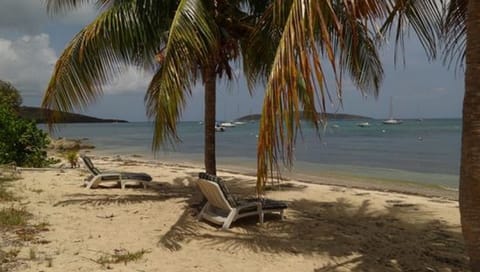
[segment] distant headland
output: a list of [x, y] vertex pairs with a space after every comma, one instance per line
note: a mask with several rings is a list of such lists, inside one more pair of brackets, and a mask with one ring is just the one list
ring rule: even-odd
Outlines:
[[[60, 112], [61, 119], [57, 123], [125, 123], [129, 122], [125, 120], [111, 119], [103, 119], [89, 116], [85, 115], [65, 112]], [[51, 110], [34, 107], [23, 106], [19, 108], [19, 115], [23, 118], [34, 121], [37, 123], [46, 123], [48, 114], [50, 114], [54, 111]]]
[[[331, 120], [370, 120], [374, 118], [364, 116], [348, 114], [336, 113], [319, 113], [319, 117], [322, 118], [322, 117]], [[238, 121], [243, 121], [241, 122], [250, 121], [256, 121], [260, 120], [261, 116], [260, 114], [252, 114], [244, 116], [243, 116], [235, 120]], [[305, 113], [301, 112], [301, 118], [304, 119], [304, 114]]]

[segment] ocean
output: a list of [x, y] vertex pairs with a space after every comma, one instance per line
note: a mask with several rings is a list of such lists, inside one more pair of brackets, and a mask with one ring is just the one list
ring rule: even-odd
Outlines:
[[[342, 121], [330, 120], [318, 137], [311, 125], [305, 122], [302, 131], [302, 135], [298, 137], [295, 152], [295, 161], [290, 173], [312, 176], [333, 175], [343, 175], [376, 179], [438, 185], [450, 188], [458, 188], [461, 138], [461, 119], [426, 119], [424, 120], [405, 120], [401, 125], [384, 125], [381, 120], [369, 120], [369, 127], [358, 127], [358, 121]], [[62, 137], [84, 139], [96, 146], [94, 153], [113, 155], [138, 155], [148, 159], [198, 164], [203, 162], [203, 126], [198, 122], [179, 122], [178, 133], [181, 140], [175, 147], [168, 146], [154, 154], [151, 149], [153, 130], [153, 124], [149, 122], [132, 122], [130, 123], [99, 123], [59, 124], [53, 137]], [[231, 128], [227, 128], [225, 132], [217, 132], [217, 167], [248, 169], [252, 174], [256, 166], [256, 147], [258, 128], [258, 122], [251, 122]], [[46, 130], [45, 126], [40, 123], [39, 127]], [[289, 173], [286, 168], [284, 172]]]

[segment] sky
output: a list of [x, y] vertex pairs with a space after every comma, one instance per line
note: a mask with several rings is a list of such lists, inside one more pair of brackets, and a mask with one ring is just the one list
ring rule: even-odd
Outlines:
[[[11, 83], [20, 91], [25, 106], [39, 106], [45, 89], [51, 75], [55, 62], [67, 44], [80, 29], [93, 20], [98, 13], [92, 6], [86, 6], [79, 10], [62, 15], [48, 16], [43, 0], [0, 0], [0, 79]], [[455, 72], [453, 68], [448, 69], [438, 60], [432, 63], [428, 61], [420, 45], [413, 39], [406, 43], [405, 55], [406, 65], [401, 62], [395, 65], [393, 55], [393, 45], [389, 45], [381, 52], [385, 73], [385, 77], [378, 97], [364, 96], [346, 80], [343, 89], [343, 107], [339, 106], [337, 101], [333, 101], [329, 107], [329, 112], [356, 114], [380, 119], [389, 117], [390, 101], [392, 99], [394, 117], [399, 119], [416, 118], [460, 118], [464, 89], [463, 71]], [[104, 96], [84, 111], [80, 113], [102, 118], [113, 118], [131, 121], [146, 121], [144, 95], [152, 74], [132, 68], [110, 85], [105, 87]], [[217, 120], [230, 120], [248, 114], [261, 112], [264, 86], [257, 86], [253, 96], [249, 95], [243, 76], [238, 72], [237, 80], [230, 83], [219, 81], [217, 91]], [[195, 86], [181, 120], [188, 121], [203, 119], [203, 95], [202, 86]]]

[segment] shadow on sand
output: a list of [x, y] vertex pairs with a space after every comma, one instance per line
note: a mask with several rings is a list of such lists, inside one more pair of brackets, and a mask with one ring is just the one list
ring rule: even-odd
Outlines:
[[112, 187], [101, 187], [85, 191], [89, 193], [72, 194], [64, 195], [68, 199], [54, 203], [54, 206], [83, 205], [91, 205], [95, 206], [108, 205], [122, 205], [140, 203], [150, 201], [165, 201], [171, 199], [194, 199], [199, 197], [194, 185], [196, 179], [190, 175], [183, 178], [178, 178], [173, 181], [173, 183], [165, 183], [153, 182], [146, 190], [141, 186], [127, 186], [126, 192], [133, 190], [137, 192], [148, 192], [148, 194], [125, 194], [125, 190], [120, 194], [112, 193]]
[[[166, 234], [159, 238], [158, 245], [173, 251], [179, 251], [191, 241], [202, 244], [206, 247], [231, 252], [239, 250], [297, 255], [308, 257], [324, 256], [327, 261], [316, 268], [314, 272], [342, 271], [468, 271], [464, 247], [460, 234], [454, 227], [439, 220], [408, 220], [408, 218], [429, 214], [416, 205], [405, 203], [385, 203], [385, 212], [380, 214], [372, 209], [369, 201], [365, 200], [359, 205], [342, 198], [330, 202], [296, 199], [288, 203], [287, 218], [283, 221], [276, 215], [266, 215], [264, 225], [258, 225], [256, 217], [245, 218], [235, 222], [229, 231], [218, 231], [218, 227], [196, 219], [202, 198], [195, 186], [197, 176], [191, 175], [175, 179], [172, 184], [160, 184], [148, 189], [148, 194], [117, 194], [101, 193], [97, 190], [90, 193], [66, 195], [69, 199], [56, 203], [55, 206], [76, 205], [116, 205], [154, 201], [164, 201], [175, 198], [187, 204], [184, 211]], [[254, 185], [251, 180], [243, 181], [231, 177], [226, 179], [233, 192], [241, 194], [252, 193]], [[287, 185], [279, 188], [284, 191], [304, 191], [304, 186]]]
[[298, 199], [290, 202], [286, 220], [282, 221], [275, 215], [266, 216], [265, 225], [258, 225], [256, 217], [244, 218], [234, 223], [229, 231], [217, 231], [217, 227], [204, 222], [199, 222], [194, 218], [198, 212], [197, 208], [192, 208], [193, 202], [189, 200], [190, 208], [186, 209], [169, 231], [159, 240], [159, 244], [173, 251], [179, 250], [189, 242], [194, 240], [208, 248], [213, 248], [223, 251], [235, 252], [241, 249], [256, 252], [281, 253], [308, 256], [326, 256], [330, 261], [316, 268], [314, 272], [341, 271], [467, 271], [467, 259], [464, 253], [464, 247], [460, 233], [451, 226], [440, 220], [408, 220], [408, 218], [429, 214], [415, 205], [386, 204], [386, 213], [381, 214], [373, 211], [367, 199], [360, 205], [354, 205], [345, 199], [340, 198], [332, 202], [327, 202]]

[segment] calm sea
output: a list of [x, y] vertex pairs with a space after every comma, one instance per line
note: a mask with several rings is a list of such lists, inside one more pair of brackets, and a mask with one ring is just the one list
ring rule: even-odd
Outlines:
[[[428, 119], [420, 121], [414, 120], [406, 120], [400, 125], [384, 125], [381, 120], [370, 121], [370, 127], [359, 127], [356, 121], [330, 121], [319, 138], [306, 122], [303, 127], [303, 137], [298, 137], [295, 155], [295, 165], [291, 172], [316, 176], [324, 174], [343, 174], [360, 177], [433, 184], [454, 188], [458, 187], [458, 179], [460, 155], [461, 119]], [[161, 161], [175, 161], [201, 163], [203, 159], [203, 126], [197, 122], [179, 122], [178, 131], [182, 141], [173, 148], [169, 146], [155, 154], [151, 150], [153, 127], [150, 122], [134, 122], [130, 123], [93, 124], [63, 124], [58, 126], [59, 130], [52, 136], [72, 138], [87, 138], [89, 142], [96, 146], [95, 152], [102, 154], [137, 155]], [[241, 167], [254, 172], [256, 161], [256, 148], [258, 123], [253, 122], [227, 129], [226, 132], [217, 132], [217, 163], [220, 168], [230, 166]]]

